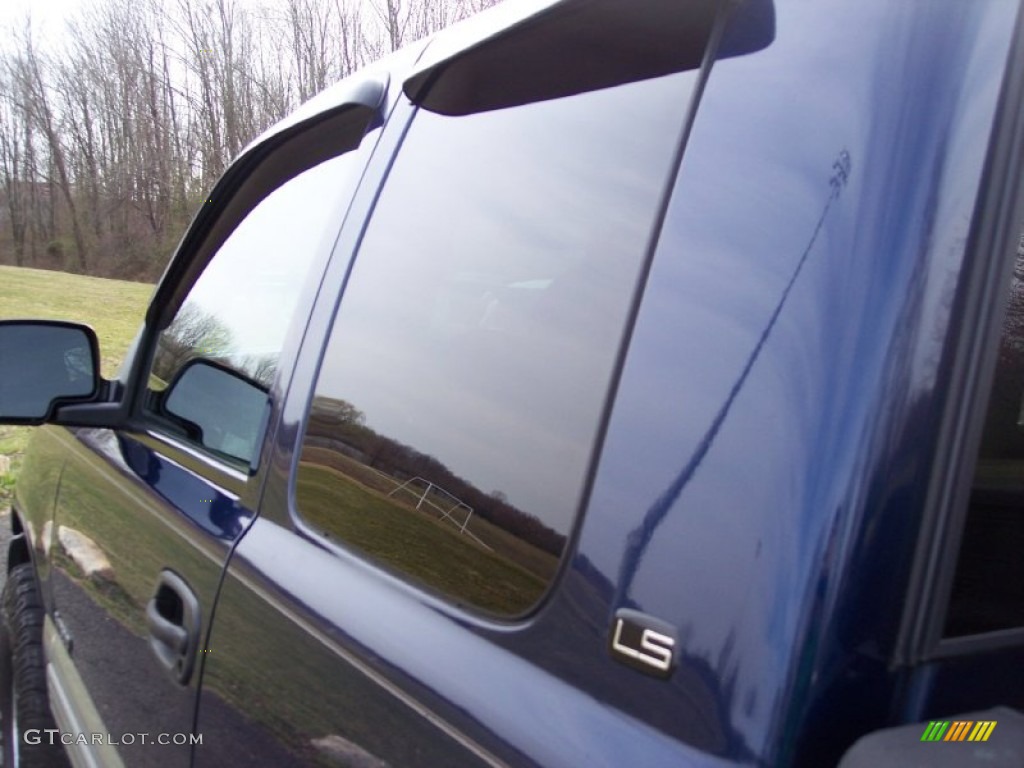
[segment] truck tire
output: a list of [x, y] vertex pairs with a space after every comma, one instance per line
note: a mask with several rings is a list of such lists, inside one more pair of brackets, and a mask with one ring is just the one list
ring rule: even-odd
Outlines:
[[[32, 564], [21, 564], [10, 571], [3, 592], [3, 620], [0, 624], [0, 716], [3, 722], [3, 768], [67, 768], [69, 761], [59, 742], [52, 745], [44, 729], [57, 729], [50, 709], [44, 660], [42, 635], [44, 611]], [[21, 735], [30, 729], [39, 729], [39, 744], [26, 743]]]

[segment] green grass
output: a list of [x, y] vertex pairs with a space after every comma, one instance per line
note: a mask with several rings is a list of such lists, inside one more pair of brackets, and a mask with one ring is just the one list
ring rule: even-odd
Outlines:
[[[97, 278], [43, 270], [0, 266], [0, 319], [22, 318], [31, 319], [60, 319], [81, 322], [91, 326], [99, 337], [102, 375], [109, 378], [115, 375], [129, 346], [140, 326], [153, 289], [153, 285]], [[8, 505], [13, 484], [31, 429], [0, 426], [0, 455], [10, 459], [10, 471], [0, 471], [0, 508]]]

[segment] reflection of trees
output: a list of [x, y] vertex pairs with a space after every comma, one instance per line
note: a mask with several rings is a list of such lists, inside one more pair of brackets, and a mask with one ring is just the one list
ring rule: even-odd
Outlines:
[[318, 397], [315, 401], [311, 418], [320, 429], [324, 435], [331, 435], [336, 432], [349, 433], [353, 427], [362, 427], [365, 423], [365, 414], [350, 403], [344, 400]]
[[793, 271], [744, 366], [702, 438], [665, 490], [646, 512], [640, 524], [629, 533], [625, 552], [621, 562], [614, 605], [625, 605], [635, 576], [657, 529], [661, 525], [691, 479], [700, 468], [729, 416], [733, 406], [766, 346], [796, 284], [823, 230], [831, 208], [840, 197], [849, 180], [852, 169], [852, 159], [849, 152], [843, 149], [832, 166], [831, 189], [815, 227], [803, 252], [797, 260]]
[[235, 368], [245, 373], [254, 380], [265, 387], [269, 388], [277, 369], [278, 356], [273, 354], [246, 357], [239, 366]]
[[158, 348], [154, 360], [153, 373], [167, 383], [185, 363], [194, 358], [203, 357], [216, 359], [226, 357], [233, 346], [232, 333], [223, 322], [213, 314], [205, 312], [193, 303], [186, 303], [177, 314], [173, 322], [160, 337]]
[[232, 332], [222, 320], [212, 313], [204, 311], [196, 304], [186, 302], [165, 332], [161, 334], [153, 366], [153, 374], [165, 382], [169, 382], [180, 368], [190, 360], [197, 358], [213, 359], [227, 366], [268, 388], [276, 371], [278, 358], [276, 354], [254, 355], [239, 357], [236, 343]]
[[547, 526], [538, 518], [514, 507], [502, 493], [486, 493], [455, 474], [436, 458], [378, 433], [366, 426], [364, 414], [352, 404], [340, 399], [317, 397], [312, 405], [305, 444], [334, 450], [388, 475], [400, 482], [417, 477], [423, 478], [450, 493], [472, 508], [474, 512], [495, 525], [542, 550], [558, 556], [564, 545], [565, 537]]

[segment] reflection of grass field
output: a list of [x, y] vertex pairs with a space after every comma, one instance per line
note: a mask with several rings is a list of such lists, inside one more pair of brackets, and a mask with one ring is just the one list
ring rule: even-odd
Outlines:
[[[169, 563], [194, 578], [206, 580], [192, 585], [199, 594], [213, 594], [221, 565], [200, 553], [190, 540], [188, 523], [166, 514], [159, 504], [146, 490], [123, 477], [116, 464], [80, 445], [71, 433], [62, 428], [43, 427], [31, 446], [26, 459], [26, 467], [60, 467], [67, 458], [60, 480], [59, 524], [83, 533], [99, 546], [113, 567], [113, 574], [107, 578], [83, 578], [71, 560], [60, 554], [60, 544], [55, 544], [51, 552], [57, 565], [68, 566], [67, 575], [78, 582], [114, 616], [139, 635], [145, 632], [142, 610], [153, 593], [156, 574]], [[24, 481], [25, 505], [38, 509], [41, 503], [35, 494], [47, 490], [52, 493], [52, 479], [40, 481], [39, 472], [33, 468]]]
[[[500, 555], [514, 562], [540, 578], [546, 583], [552, 580], [558, 564], [558, 558], [534, 546], [483, 518], [480, 514], [473, 514], [467, 529]], [[324, 448], [307, 446], [303, 447], [303, 458], [313, 463], [335, 469], [364, 486], [386, 496], [397, 488], [399, 483], [395, 480], [335, 451]], [[415, 506], [415, 493], [423, 491], [421, 486], [408, 493], [402, 492], [390, 498]], [[459, 511], [457, 519], [461, 522], [463, 511]]]
[[[43, 427], [26, 457], [26, 466], [60, 467], [64, 458], [70, 458], [61, 480], [60, 524], [82, 532], [103, 549], [114, 571], [109, 577], [86, 577], [56, 543], [51, 551], [53, 565], [71, 581], [76, 589], [58, 588], [57, 600], [75, 600], [75, 611], [63, 611], [78, 618], [91, 610], [132, 633], [136, 647], [144, 646], [148, 635], [143, 609], [154, 591], [156, 574], [165, 565], [184, 575], [199, 597], [203, 613], [202, 626], [209, 626], [212, 604], [226, 550], [202, 545], [187, 521], [162, 509], [160, 500], [120, 474], [117, 464], [85, 448], [64, 428]], [[233, 580], [234, 591], [228, 593], [218, 619], [222, 631], [213, 634], [213, 674], [205, 681], [231, 708], [257, 720], [277, 738], [297, 751], [302, 765], [338, 765], [311, 748], [310, 740], [348, 728], [354, 733], [384, 731], [393, 740], [410, 743], [405, 753], [415, 755], [417, 734], [422, 740], [430, 736], [428, 722], [419, 726], [427, 733], [399, 734], [402, 712], [391, 702], [369, 704], [353, 690], [369, 685], [360, 675], [333, 667], [338, 664], [313, 637], [261, 631], [274, 625], [275, 611], [259, 595], [239, 588]], [[33, 495], [35, 507], [44, 502], [39, 495], [48, 489], [52, 493], [55, 476], [42, 483], [38, 471], [33, 468], [21, 490]], [[324, 682], [345, 673], [345, 684], [328, 685]], [[117, 635], [105, 620], [102, 637]], [[301, 723], [304, 732], [296, 733], [296, 723]]]
[[[56, 543], [51, 550], [52, 564], [82, 592], [58, 591], [58, 599], [78, 601], [76, 616], [89, 609], [81, 597], [89, 597], [97, 613], [114, 620], [135, 637], [135, 643], [146, 644], [148, 632], [145, 620], [145, 605], [154, 592], [156, 576], [165, 565], [185, 575], [199, 597], [203, 613], [202, 626], [209, 626], [212, 603], [226, 552], [215, 547], [198, 548], [189, 523], [161, 509], [159, 500], [121, 475], [116, 464], [80, 446], [74, 436], [62, 428], [43, 427], [26, 456], [26, 466], [60, 467], [66, 457], [70, 459], [61, 479], [60, 524], [84, 533], [100, 546], [112, 565], [110, 577], [85, 577], [71, 558], [67, 557]], [[253, 681], [257, 688], [264, 678], [257, 670], [277, 668], [281, 663], [278, 653], [288, 653], [276, 644], [246, 642], [218, 657], [229, 680]], [[47, 489], [52, 493], [54, 477], [41, 483], [38, 469], [32, 469], [20, 491], [33, 497], [32, 505], [38, 507], [42, 502], [38, 495]], [[262, 687], [259, 694], [268, 703], [266, 717], [272, 726], [275, 722], [270, 714], [281, 701], [278, 691]], [[316, 702], [301, 702], [308, 689], [290, 692], [292, 704], [316, 710]], [[222, 694], [236, 708], [245, 712], [250, 703], [228, 690]], [[299, 667], [307, 687], [313, 675], [324, 671]], [[247, 593], [244, 604], [260, 607], [260, 601]], [[245, 624], [245, 638], [261, 624]], [[255, 614], [244, 613], [247, 620]]]
[[[245, 715], [249, 729], [253, 720], [261, 724], [275, 739], [294, 753], [295, 761], [269, 762], [280, 755], [264, 755], [258, 765], [317, 766], [333, 768], [343, 765], [367, 765], [361, 761], [339, 761], [312, 748], [312, 740], [336, 733], [394, 765], [453, 765], [452, 759], [433, 759], [440, 736], [433, 725], [379, 689], [376, 684], [337, 655], [332, 644], [325, 644], [279, 613], [273, 604], [230, 575], [225, 581], [210, 644], [213, 652], [205, 664], [203, 692], [217, 695], [237, 712]], [[200, 706], [200, 731], [208, 710]], [[344, 585], [333, 585], [341, 596], [345, 590]], [[254, 628], [274, 628], [270, 631], [254, 632]], [[432, 652], [424, 645], [424, 653]]]
[[136, 635], [143, 636], [147, 630], [140, 607], [122, 587], [119, 582], [95, 575], [88, 578], [58, 544], [51, 552], [51, 561], [54, 568], [62, 572], [73, 582], [85, 589], [96, 602], [104, 607], [109, 614], [119, 620]]
[[303, 461], [300, 465], [296, 488], [299, 510], [305, 519], [332, 539], [363, 552], [443, 593], [502, 615], [518, 615], [536, 603], [545, 587], [545, 582], [518, 565], [477, 545], [450, 525], [422, 512], [418, 512], [356, 482], [336, 470]]
[[976, 471], [975, 484], [983, 487], [992, 486], [1012, 488], [1019, 488], [1021, 484], [1021, 479], [1024, 475], [1024, 462], [1012, 459], [986, 459], [978, 460]]
[[[147, 302], [153, 289], [152, 285], [96, 278], [51, 271], [0, 266], [0, 318], [28, 318], [73, 320], [91, 325], [98, 334], [102, 359], [102, 374], [109, 378], [115, 374], [141, 323]], [[0, 454], [12, 458], [12, 476], [16, 474], [31, 428], [0, 427]], [[10, 484], [0, 472], [0, 508], [6, 504], [5, 492]]]

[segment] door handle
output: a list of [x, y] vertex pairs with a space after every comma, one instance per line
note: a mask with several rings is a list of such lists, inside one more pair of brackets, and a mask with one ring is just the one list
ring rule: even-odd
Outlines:
[[181, 577], [165, 569], [160, 575], [157, 587], [146, 608], [146, 620], [150, 635], [149, 644], [160, 663], [179, 684], [187, 684], [193, 672], [200, 633], [201, 614], [198, 601], [191, 589]]

